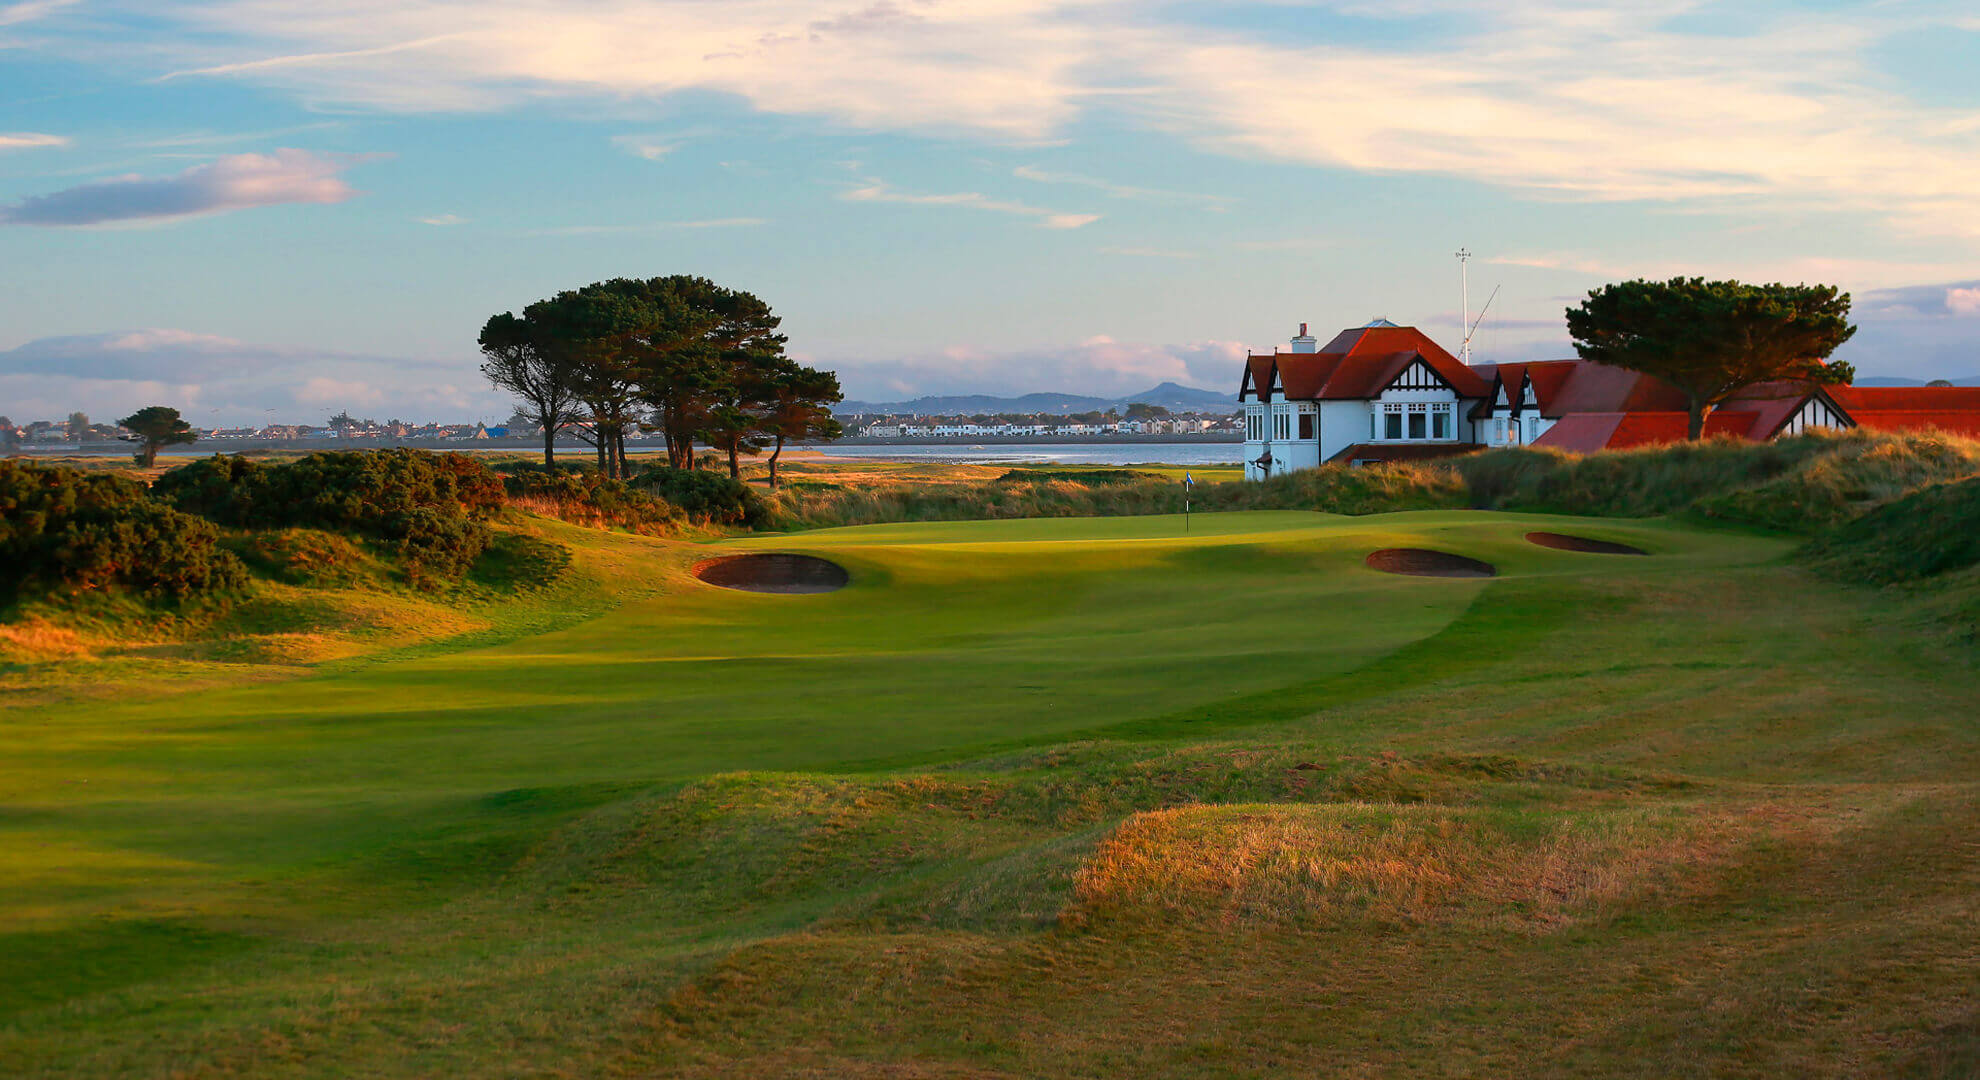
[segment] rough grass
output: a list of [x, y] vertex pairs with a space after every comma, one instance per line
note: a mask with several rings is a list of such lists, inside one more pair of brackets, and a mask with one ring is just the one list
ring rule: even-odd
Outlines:
[[[1178, 514], [1185, 510], [1185, 491], [1178, 478], [1152, 476], [1133, 470], [1039, 470], [1012, 470], [987, 483], [794, 484], [778, 492], [775, 507], [786, 524], [799, 527], [832, 527], [881, 523]], [[1328, 467], [1277, 476], [1261, 483], [1228, 482], [1199, 484], [1189, 501], [1195, 511], [1306, 510], [1352, 515], [1465, 506], [1465, 494], [1456, 474], [1442, 467]]]
[[1640, 517], [1689, 512], [1711, 519], [1798, 533], [1812, 533], [1840, 524], [1921, 486], [1980, 473], [1980, 442], [1934, 432], [1890, 434], [1860, 430], [1819, 432], [1762, 443], [1725, 439], [1577, 455], [1529, 447], [1495, 450], [1454, 460], [1475, 505], [1480, 507], [1608, 516]]
[[1830, 576], [1847, 577], [1882, 584], [1915, 580], [1980, 566], [1980, 476], [1960, 481], [1927, 486], [1891, 501], [1817, 539], [1807, 553], [1812, 564]]
[[[1923, 630], [1912, 593], [1829, 585], [1782, 559], [1789, 542], [1662, 523], [1446, 511], [1344, 519], [1289, 512], [1160, 517], [888, 525], [700, 546], [528, 520], [513, 525], [568, 551], [568, 567], [501, 600], [470, 579], [458, 606], [487, 627], [241, 685], [260, 665], [184, 656], [146, 668], [53, 668], [45, 693], [0, 701], [9, 752], [0, 768], [1, 1072], [11, 1076], [1622, 1076], [1956, 1076], [1973, 1061], [1980, 948], [1980, 747], [1973, 657]], [[818, 597], [757, 596], [698, 587], [684, 569], [712, 551], [796, 547], [851, 565], [854, 587]], [[1491, 582], [1400, 579], [1361, 568], [1367, 549], [1404, 543], [1460, 551], [1501, 566]], [[1522, 540], [1534, 528], [1611, 537], [1652, 553], [1625, 560], [1538, 548]], [[351, 590], [381, 621], [420, 618], [388, 587]], [[302, 634], [284, 608], [239, 616]]]

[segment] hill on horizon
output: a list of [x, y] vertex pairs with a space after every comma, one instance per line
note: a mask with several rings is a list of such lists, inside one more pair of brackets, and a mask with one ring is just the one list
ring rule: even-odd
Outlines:
[[1144, 392], [1111, 398], [1061, 393], [1039, 392], [1010, 397], [981, 394], [924, 396], [910, 401], [882, 402], [847, 400], [833, 410], [840, 415], [870, 414], [891, 415], [959, 416], [1006, 413], [1063, 415], [1126, 408], [1129, 404], [1141, 403], [1163, 407], [1175, 412], [1220, 412], [1235, 409], [1236, 395], [1165, 382]]

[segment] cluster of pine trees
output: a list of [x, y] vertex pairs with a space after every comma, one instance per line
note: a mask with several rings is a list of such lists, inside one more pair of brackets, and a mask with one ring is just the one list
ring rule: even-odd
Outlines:
[[697, 441], [727, 453], [731, 476], [739, 475], [738, 456], [774, 446], [769, 468], [774, 485], [776, 460], [787, 440], [834, 437], [841, 432], [829, 409], [843, 397], [835, 374], [807, 367], [785, 355], [786, 336], [777, 331], [781, 320], [759, 297], [696, 276], [676, 275], [641, 280], [621, 278], [591, 284], [490, 318], [481, 332], [482, 370], [492, 383], [518, 396], [520, 414], [543, 428], [545, 464], [555, 467], [555, 440], [560, 430], [574, 431], [596, 448], [600, 469], [608, 478], [626, 476], [624, 444], [629, 433], [657, 430], [665, 437], [669, 465], [689, 470]]

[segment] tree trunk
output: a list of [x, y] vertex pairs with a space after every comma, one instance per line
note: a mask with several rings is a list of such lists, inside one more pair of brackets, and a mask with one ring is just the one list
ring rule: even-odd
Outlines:
[[1687, 440], [1694, 441], [1701, 439], [1707, 415], [1708, 406], [1701, 400], [1692, 396], [1688, 401], [1688, 427]]
[[554, 444], [556, 433], [556, 425], [546, 422], [544, 438], [544, 458], [547, 471], [555, 472]]
[[615, 432], [614, 445], [619, 478], [623, 480], [629, 478], [629, 470], [626, 459], [625, 436], [623, 428]]
[[778, 486], [778, 476], [777, 471], [778, 459], [784, 444], [784, 437], [780, 433], [776, 438], [775, 449], [768, 459], [768, 473], [769, 485], [774, 491]]
[[737, 440], [731, 440], [726, 447], [730, 474], [732, 480], [740, 480], [739, 459], [739, 449]]
[[156, 456], [160, 448], [159, 445], [147, 442], [143, 446], [139, 455], [141, 466], [148, 469], [154, 466]]
[[602, 426], [595, 426], [593, 430], [594, 442], [598, 460], [598, 465], [601, 475], [609, 476], [608, 451], [608, 441]]

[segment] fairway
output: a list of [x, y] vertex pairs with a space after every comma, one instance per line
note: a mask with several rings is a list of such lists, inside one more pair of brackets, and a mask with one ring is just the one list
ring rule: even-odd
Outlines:
[[[1235, 942], [1307, 940], [1368, 924], [1366, 912], [1284, 899], [1271, 916], [1221, 914], [1185, 866], [1254, 827], [1323, 850], [1352, 833], [1370, 803], [1410, 807], [1384, 834], [1417, 853], [1461, 840], [1506, 874], [1541, 837], [1588, 828], [1610, 869], [1599, 911], [1674, 926], [1662, 898], [1687, 866], [1743, 866], [1756, 822], [1743, 814], [1790, 814], [1796, 830], [1770, 838], [1775, 860], [1806, 835], [1971, 815], [1972, 666], [1933, 653], [1871, 592], [1822, 586], [1823, 603], [1798, 601], [1818, 587], [1782, 560], [1788, 543], [1661, 522], [1458, 511], [1344, 517], [1300, 511], [887, 525], [690, 544], [592, 534], [584, 543], [646, 560], [658, 586], [645, 596], [560, 629], [340, 662], [293, 679], [104, 687], [0, 711], [10, 752], [0, 769], [0, 951], [16, 959], [0, 992], [0, 1069], [10, 1075], [758, 1074], [975, 1063], [972, 1074], [1187, 1074], [1188, 1053], [1093, 1043], [1115, 1009], [1196, 1016], [1187, 985], [1162, 983], [1164, 950], [1182, 950], [1197, 971], [1318, 991]], [[760, 594], [705, 585], [689, 569], [716, 554], [789, 551], [828, 559], [849, 571], [849, 586], [826, 594]], [[1396, 936], [1379, 949], [1426, 949], [1376, 981], [1399, 1010], [1427, 1008], [1402, 972], [1460, 947], [1444, 915], [1377, 919]], [[1490, 563], [1494, 578], [1405, 577], [1368, 569], [1371, 551], [1423, 547]], [[1479, 916], [1491, 940], [1538, 979], [1572, 963], [1561, 942], [1522, 959], [1532, 933]], [[1034, 1051], [1015, 1048], [1025, 1018], [1060, 1012], [1063, 991], [1083, 1000], [1072, 1028], [1050, 1023]], [[1566, 534], [1641, 549], [1642, 557], [1545, 548], [1527, 533]], [[1563, 914], [1585, 939], [1661, 955], [1665, 945]], [[1446, 993], [1500, 994], [1471, 959], [1451, 959]], [[1233, 896], [1305, 885], [1225, 869]], [[1884, 631], [1842, 653], [1828, 644], [1840, 627], [1875, 625]], [[1264, 1013], [1210, 1008], [1205, 1023], [1241, 1030]], [[1381, 1023], [1351, 1017], [1340, 1047], [1380, 1038]], [[1494, 1053], [1516, 1053], [1532, 1016], [1498, 1018], [1513, 1029]], [[846, 1017], [842, 995], [868, 995], [881, 1020]], [[980, 1010], [977, 1042], [945, 1019], [953, 1009]], [[1351, 966], [1376, 964], [1376, 953], [1334, 941]], [[1199, 936], [1199, 921], [1244, 928], [1235, 938]], [[1228, 803], [1226, 815], [1174, 818], [1192, 805]], [[1009, 985], [1008, 1011], [969, 988]], [[1334, 816], [1286, 819], [1287, 805]]]

